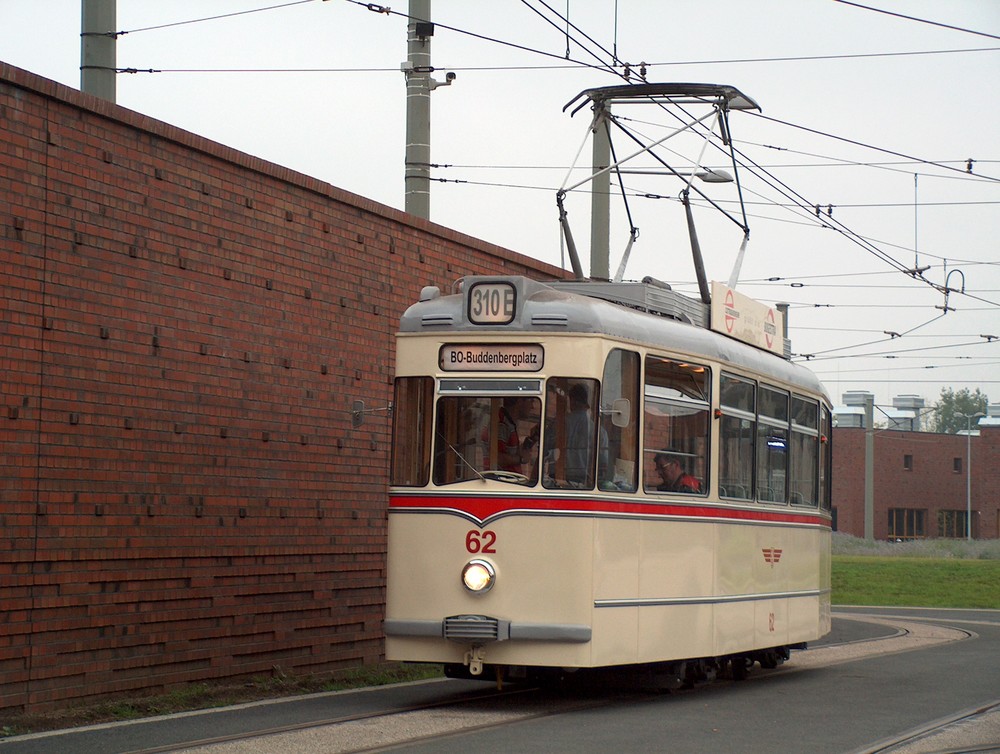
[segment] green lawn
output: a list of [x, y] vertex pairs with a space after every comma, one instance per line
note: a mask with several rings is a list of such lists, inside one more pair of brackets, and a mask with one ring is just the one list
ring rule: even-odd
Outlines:
[[922, 607], [981, 608], [1000, 609], [1000, 560], [980, 560], [834, 555], [832, 563], [832, 603], [837, 605], [907, 606]]

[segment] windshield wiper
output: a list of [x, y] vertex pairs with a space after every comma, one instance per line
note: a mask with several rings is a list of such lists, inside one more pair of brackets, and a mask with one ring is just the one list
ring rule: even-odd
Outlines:
[[488, 479], [486, 476], [471, 464], [459, 450], [447, 440], [441, 432], [437, 430], [437, 434], [440, 439], [470, 470], [484, 482]]

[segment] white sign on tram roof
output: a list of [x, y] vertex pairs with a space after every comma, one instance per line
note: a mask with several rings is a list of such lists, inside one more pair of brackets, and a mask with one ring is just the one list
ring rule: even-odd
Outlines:
[[774, 307], [766, 305], [740, 293], [724, 284], [713, 281], [711, 285], [711, 329], [757, 347], [782, 356], [784, 352], [784, 318], [782, 313]]

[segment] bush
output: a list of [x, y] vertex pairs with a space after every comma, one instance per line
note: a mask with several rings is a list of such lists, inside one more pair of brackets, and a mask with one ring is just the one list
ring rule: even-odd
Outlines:
[[832, 551], [834, 555], [865, 555], [881, 557], [893, 557], [952, 559], [972, 559], [989, 560], [1000, 559], [1000, 540], [930, 539], [922, 539], [899, 542], [879, 540], [868, 540], [835, 531], [832, 536]]

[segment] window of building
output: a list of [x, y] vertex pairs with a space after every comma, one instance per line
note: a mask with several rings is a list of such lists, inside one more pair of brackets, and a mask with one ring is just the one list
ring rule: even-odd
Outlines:
[[926, 537], [926, 509], [914, 509], [894, 508], [888, 510], [888, 536], [890, 540], [906, 540]]
[[647, 356], [645, 364], [643, 480], [645, 491], [657, 492], [705, 493], [707, 489], [708, 450], [710, 403], [710, 371], [703, 366], [656, 356]]
[[953, 460], [953, 471], [956, 473], [962, 473], [962, 457], [954, 457]]
[[938, 536], [944, 538], [965, 538], [967, 535], [967, 511], [963, 510], [939, 510], [937, 514], [938, 522]]
[[913, 456], [910, 454], [905, 454], [903, 457], [903, 469], [909, 471], [913, 470]]

